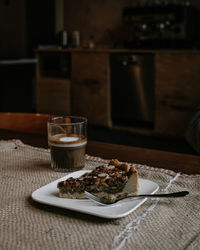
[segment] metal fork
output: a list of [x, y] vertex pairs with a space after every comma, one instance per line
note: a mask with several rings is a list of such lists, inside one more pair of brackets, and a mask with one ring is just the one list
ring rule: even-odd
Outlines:
[[126, 198], [121, 198], [114, 201], [113, 202], [108, 200], [104, 198], [100, 198], [86, 191], [85, 190], [85, 195], [91, 200], [99, 204], [104, 206], [107, 205], [113, 204], [119, 201], [120, 200], [124, 200], [122, 199], [130, 198], [130, 197], [135, 199], [146, 198], [172, 198], [183, 197], [189, 194], [189, 192], [187, 191], [183, 191], [170, 193], [158, 194], [145, 194], [130, 196], [126, 197]]

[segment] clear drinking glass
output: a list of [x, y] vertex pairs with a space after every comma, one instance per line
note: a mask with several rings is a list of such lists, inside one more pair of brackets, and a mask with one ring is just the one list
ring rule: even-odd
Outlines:
[[74, 171], [79, 170], [83, 168], [85, 163], [85, 152], [87, 141], [87, 119], [83, 117], [73, 116], [62, 116], [58, 117], [54, 117], [49, 119], [47, 124], [48, 130], [48, 144], [50, 148], [51, 158], [51, 166], [53, 170], [61, 172]]

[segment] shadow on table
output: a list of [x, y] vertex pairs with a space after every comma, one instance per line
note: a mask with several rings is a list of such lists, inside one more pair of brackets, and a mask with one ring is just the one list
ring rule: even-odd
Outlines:
[[32, 199], [30, 195], [28, 198], [29, 205], [30, 204], [37, 209], [52, 213], [66, 216], [71, 217], [78, 220], [82, 220], [93, 223], [105, 224], [110, 223], [108, 224], [119, 225], [120, 223], [120, 219], [106, 219], [92, 215], [90, 215], [83, 213], [77, 212], [67, 209], [56, 207], [40, 203], [37, 202]]

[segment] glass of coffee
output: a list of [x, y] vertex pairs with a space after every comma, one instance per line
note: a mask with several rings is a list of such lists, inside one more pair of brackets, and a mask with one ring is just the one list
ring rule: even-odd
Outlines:
[[47, 124], [48, 130], [48, 143], [50, 148], [51, 158], [51, 166], [53, 170], [61, 172], [74, 171], [79, 170], [83, 168], [85, 163], [85, 152], [87, 141], [87, 119], [83, 117], [73, 116], [62, 116], [58, 117], [54, 117], [49, 119]]

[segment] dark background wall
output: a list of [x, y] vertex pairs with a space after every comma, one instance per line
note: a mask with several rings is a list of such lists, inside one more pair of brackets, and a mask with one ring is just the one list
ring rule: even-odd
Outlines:
[[0, 3], [0, 59], [9, 59], [29, 57], [34, 57], [34, 53], [33, 49], [39, 44], [51, 44], [55, 42], [55, 0], [16, 0], [18, 1], [10, 0], [2, 0]]
[[[94, 0], [74, 0], [72, 1], [64, 1], [64, 27], [67, 31], [71, 32], [74, 30], [80, 30], [81, 41], [88, 40], [91, 35], [93, 35], [95, 39], [96, 44], [101, 46], [108, 47], [112, 46], [113, 44], [119, 48], [122, 44], [123, 40], [125, 40], [127, 35], [127, 27], [123, 25], [122, 20], [122, 9], [134, 3], [139, 3], [145, 1], [131, 0]], [[191, 3], [198, 8], [200, 8], [200, 0], [192, 0]], [[156, 1], [153, 0], [147, 0], [148, 3]], [[185, 0], [181, 2], [186, 2]]]
[[[123, 25], [122, 18], [122, 9], [136, 2], [143, 2], [145, 1], [133, 0], [83, 0], [75, 0], [71, 1], [67, 0], [13, 0], [2, 0], [0, 3], [0, 59], [11, 58], [15, 58], [33, 56], [33, 48], [39, 44], [44, 45], [56, 43], [56, 22], [61, 23], [60, 28], [66, 30], [70, 33], [75, 30], [79, 30], [82, 43], [92, 35], [94, 36], [96, 45], [103, 47], [121, 47], [128, 34], [126, 25]], [[200, 8], [200, 0], [192, 0], [191, 3], [198, 8]], [[58, 14], [56, 14], [56, 6], [60, 7]], [[145, 2], [154, 2], [154, 0], [149, 0]], [[186, 0], [181, 1], [186, 3]]]
[[12, 1], [12, 3], [9, 2], [11, 1], [0, 1], [0, 58], [8, 58], [10, 54], [14, 56], [12, 57], [24, 57], [26, 54], [26, 48], [25, 43], [26, 45], [25, 28], [25, 7], [24, 0], [20, 0], [16, 1]]

